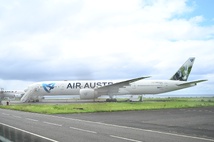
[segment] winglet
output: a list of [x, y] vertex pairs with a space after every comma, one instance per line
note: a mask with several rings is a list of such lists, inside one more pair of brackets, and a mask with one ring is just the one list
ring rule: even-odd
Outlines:
[[191, 71], [195, 58], [196, 57], [190, 57], [179, 69], [170, 79], [171, 80], [188, 81], [187, 80], [189, 75]]

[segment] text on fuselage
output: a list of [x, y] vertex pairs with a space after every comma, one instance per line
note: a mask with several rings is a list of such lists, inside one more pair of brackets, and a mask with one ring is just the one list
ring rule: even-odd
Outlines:
[[70, 83], [67, 85], [67, 89], [70, 89], [68, 88], [73, 89], [78, 89], [89, 88], [93, 88], [100, 87], [113, 84], [113, 82], [93, 82], [87, 83], [89, 82], [84, 83], [78, 82], [74, 82], [76, 83]]

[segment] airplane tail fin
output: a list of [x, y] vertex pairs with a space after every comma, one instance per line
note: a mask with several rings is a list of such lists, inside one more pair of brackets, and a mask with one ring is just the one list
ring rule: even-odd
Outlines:
[[171, 80], [188, 81], [187, 80], [189, 75], [191, 71], [195, 58], [196, 57], [190, 57], [179, 69], [170, 79]]

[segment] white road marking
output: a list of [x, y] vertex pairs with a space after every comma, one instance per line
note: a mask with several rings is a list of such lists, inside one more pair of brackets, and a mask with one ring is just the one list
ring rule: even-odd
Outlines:
[[212, 141], [214, 142], [214, 139], [204, 138], [191, 136], [179, 134], [170, 133], [158, 131], [149, 130], [145, 130], [145, 131], [150, 132], [162, 134], [166, 135], [175, 136], [186, 138], [196, 139], [199, 140]]
[[110, 124], [99, 122], [97, 122], [85, 120], [70, 118], [63, 117], [51, 115], [52, 117], [64, 119], [76, 121], [90, 123], [103, 125], [108, 126], [120, 128], [126, 129], [130, 129], [140, 131], [148, 132], [152, 133], [156, 133], [166, 135], [181, 137], [186, 138], [201, 140], [210, 141], [214, 142], [214, 139], [204, 138], [192, 136], [185, 135], [179, 134], [177, 134], [166, 132], [157, 131], [146, 129], [137, 128], [125, 126], [120, 125]]
[[63, 125], [54, 123], [49, 122], [45, 122], [45, 120], [43, 123], [56, 126], [60, 126], [61, 127]]
[[72, 129], [85, 132], [92, 133], [96, 134], [98, 132], [87, 130], [74, 127], [69, 127]]
[[18, 118], [22, 118], [20, 116], [12, 115], [13, 117]]
[[[192, 136], [185, 135], [172, 133], [157, 131], [146, 129], [137, 128], [125, 126], [120, 125], [110, 124], [99, 122], [97, 122], [85, 120], [70, 118], [63, 117], [59, 116], [49, 115], [46, 115], [47, 116], [50, 117], [50, 116], [55, 118], [59, 118], [64, 119], [76, 121], [90, 123], [103, 125], [110, 126], [120, 128], [129, 129], [141, 131], [153, 133], [156, 133], [166, 135], [181, 137], [186, 138], [201, 140], [210, 141], [214, 142], [214, 139], [204, 138]], [[62, 126], [62, 125], [46, 122], [44, 122], [44, 123], [52, 125], [61, 126]], [[76, 130], [80, 130], [80, 131], [82, 130], [86, 132], [88, 130], [86, 130], [75, 128]], [[39, 115], [46, 116], [44, 114], [36, 114]], [[4, 115], [8, 115], [10, 114], [2, 113]], [[91, 131], [90, 132], [96, 133], [98, 132]], [[192, 111], [197, 111], [195, 110], [194, 110]], [[71, 128], [73, 128], [72, 126]]]
[[131, 139], [123, 137], [116, 136], [114, 135], [109, 135], [114, 138], [121, 139], [128, 141], [137, 142], [142, 142], [142, 141]]
[[1, 113], [4, 115], [9, 116], [10, 114], [5, 113]]
[[38, 122], [38, 120], [29, 118], [24, 118], [31, 121]]
[[54, 142], [58, 142], [58, 141], [45, 137], [31, 132], [18, 128], [17, 128], [13, 126], [8, 125], [0, 122], [1, 125], [6, 125], [4, 126], [10, 127], [17, 130], [30, 134], [44, 139]]
[[175, 136], [186, 138], [188, 138], [200, 140], [213, 141], [214, 142], [214, 139], [205, 138], [190, 136], [186, 135], [178, 134], [171, 133], [158, 131], [146, 129], [135, 128], [126, 126], [115, 125], [113, 124], [109, 124], [109, 125], [117, 127], [125, 128], [130, 129], [143, 131], [148, 132], [162, 134], [166, 135]]

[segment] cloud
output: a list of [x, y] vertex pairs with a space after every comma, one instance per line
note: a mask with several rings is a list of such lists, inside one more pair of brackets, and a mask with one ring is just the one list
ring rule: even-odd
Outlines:
[[[114, 0], [101, 1], [97, 0], [85, 1], [60, 1], [56, 0], [52, 1], [44, 1], [40, 0], [31, 2], [21, 1], [3, 1], [0, 7], [2, 15], [0, 17], [0, 63], [1, 67], [0, 72], [0, 77], [4, 82], [15, 80], [30, 82], [46, 80], [100, 79], [115, 79], [132, 78], [147, 75], [152, 75], [154, 79], [167, 79], [191, 56], [197, 57], [190, 79], [196, 79], [206, 77], [213, 80], [213, 71], [212, 62], [214, 57], [212, 53], [214, 42], [213, 38], [214, 32], [214, 25], [203, 26], [205, 19], [202, 15], [194, 15], [195, 4], [190, 1], [184, 0], [147, 0], [143, 1], [135, 0]], [[191, 13], [191, 17], [185, 16]]]

